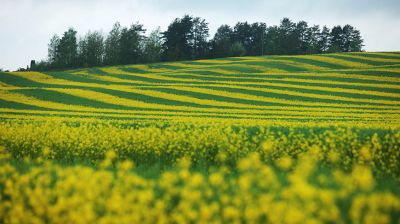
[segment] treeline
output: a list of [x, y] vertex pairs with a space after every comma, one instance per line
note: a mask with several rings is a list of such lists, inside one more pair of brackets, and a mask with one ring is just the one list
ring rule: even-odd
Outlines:
[[85, 36], [78, 38], [77, 33], [73, 28], [68, 29], [61, 37], [55, 35], [51, 38], [48, 48], [48, 59], [37, 63], [31, 62], [31, 70], [46, 70], [109, 65], [117, 65], [166, 61], [175, 61], [236, 56], [313, 54], [336, 52], [356, 52], [362, 50], [363, 42], [360, 31], [350, 25], [340, 26], [335, 26], [331, 29], [325, 26], [321, 27], [317, 25], [310, 26], [304, 21], [294, 22], [287, 18], [282, 19], [279, 26], [268, 26], [264, 23], [257, 23], [239, 22], [233, 27], [226, 25], [220, 26], [212, 39], [209, 39], [209, 30], [208, 23], [202, 18], [186, 15], [181, 18], [176, 18], [168, 27], [166, 31], [161, 32], [159, 28], [153, 31], [147, 37], [143, 25], [138, 23], [133, 24], [129, 27], [123, 27], [117, 22], [105, 38], [99, 31], [88, 32]]

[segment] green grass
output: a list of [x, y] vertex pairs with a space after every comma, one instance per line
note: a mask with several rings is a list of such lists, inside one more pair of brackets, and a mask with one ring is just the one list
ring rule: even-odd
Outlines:
[[[94, 108], [115, 109], [130, 111], [143, 111], [147, 109], [133, 106], [122, 106], [117, 102], [105, 102], [100, 98], [95, 100], [66, 93], [62, 93], [42, 88], [64, 88], [89, 90], [114, 96], [121, 100], [134, 100], [159, 105], [160, 109], [148, 109], [150, 111], [182, 111], [174, 108], [162, 109], [166, 107], [184, 106], [191, 109], [191, 112], [201, 112], [205, 114], [204, 109], [225, 109], [227, 113], [234, 115], [229, 111], [240, 107], [224, 106], [223, 103], [237, 103], [250, 106], [242, 109], [251, 110], [252, 105], [282, 107], [291, 107], [292, 111], [296, 110], [296, 104], [287, 104], [287, 100], [301, 103], [312, 103], [304, 107], [329, 109], [338, 107], [321, 105], [325, 103], [346, 104], [349, 108], [360, 109], [364, 106], [368, 106], [377, 113], [392, 114], [396, 112], [386, 113], [387, 109], [400, 110], [400, 104], [396, 104], [400, 99], [400, 58], [396, 52], [387, 54], [377, 53], [350, 53], [317, 55], [318, 59], [313, 56], [272, 56], [225, 58], [213, 60], [186, 61], [173, 64], [166, 62], [136, 66], [116, 66], [121, 72], [107, 72], [101, 68], [91, 68], [68, 71], [46, 72], [51, 78], [76, 83], [72, 84], [53, 84], [44, 80], [31, 79], [29, 71], [18, 76], [12, 73], [0, 73], [0, 82], [13, 87], [0, 87], [11, 94], [16, 93], [46, 101], [70, 105], [81, 105]], [[0, 102], [0, 108], [5, 108], [18, 110], [25, 109], [39, 111], [41, 107], [29, 106], [26, 102], [3, 98]], [[165, 97], [157, 94], [133, 93], [124, 89], [134, 88], [138, 90], [152, 90], [174, 94], [178, 97]], [[282, 91], [293, 91], [306, 94], [319, 94], [326, 97], [313, 97], [273, 92], [277, 90]], [[178, 96], [189, 97], [219, 103], [216, 105], [182, 100]], [[342, 99], [325, 99], [332, 96], [343, 97], [355, 99], [368, 99], [372, 102], [364, 103]], [[206, 92], [201, 93], [179, 89], [174, 86], [199, 88]], [[247, 94], [251, 99], [235, 98], [236, 93]], [[345, 61], [346, 65], [336, 64], [328, 59], [339, 59]], [[372, 94], [362, 91], [372, 91], [393, 94], [389, 96], [377, 94]], [[373, 100], [380, 100], [391, 101], [393, 105], [382, 104]], [[308, 119], [313, 117], [292, 113], [298, 118]], [[260, 100], [256, 97], [272, 97], [275, 101]], [[265, 91], [245, 89], [246, 87], [256, 87]], [[213, 90], [224, 91], [229, 95], [221, 95]], [[106, 78], [116, 78], [121, 81], [107, 81]], [[385, 59], [396, 60], [391, 62], [383, 62], [379, 59]], [[352, 116], [347, 117], [336, 117], [348, 121]], [[329, 88], [315, 91], [314, 87]], [[355, 58], [351, 55], [363, 56], [363, 59]], [[271, 72], [279, 68], [280, 73]], [[333, 76], [329, 74], [338, 74], [343, 76]], [[341, 91], [336, 88], [344, 89], [349, 91]], [[111, 114], [104, 113], [105, 118]], [[315, 71], [312, 66], [317, 66]], [[217, 113], [212, 117], [218, 117]], [[52, 110], [62, 110], [56, 108]]]

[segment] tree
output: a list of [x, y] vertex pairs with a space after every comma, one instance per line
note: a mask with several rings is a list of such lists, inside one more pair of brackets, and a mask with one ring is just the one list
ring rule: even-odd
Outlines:
[[176, 18], [168, 27], [167, 31], [163, 32], [164, 45], [163, 43], [164, 52], [163, 56], [164, 60], [186, 60], [191, 58], [192, 50], [191, 44], [192, 36], [193, 19], [190, 15], [185, 15], [182, 19]]
[[164, 50], [163, 59], [166, 60], [188, 60], [193, 59], [204, 58], [208, 53], [208, 44], [207, 39], [209, 35], [209, 30], [208, 25], [205, 20], [198, 17], [194, 17], [186, 15], [182, 18], [176, 18], [168, 27], [167, 31], [163, 32], [163, 36], [164, 42], [163, 46]]
[[330, 34], [330, 46], [328, 51], [331, 52], [353, 52], [362, 51], [363, 43], [360, 32], [350, 25], [346, 25], [342, 28], [339, 24], [338, 26], [333, 27]]
[[132, 24], [128, 30], [128, 28], [124, 28], [121, 30], [121, 34], [119, 43], [120, 61], [123, 64], [129, 64], [138, 63], [142, 61], [142, 42], [144, 38], [143, 32], [144, 34], [145, 30], [144, 28], [143, 30], [143, 25], [136, 23], [137, 24]]
[[251, 54], [252, 42], [252, 31], [251, 26], [249, 23], [245, 22], [238, 22], [235, 26], [234, 28], [233, 37], [234, 42], [237, 42], [241, 44], [244, 48], [246, 52], [245, 54]]
[[343, 30], [341, 26], [340, 25], [332, 28], [330, 35], [330, 46], [328, 52], [342, 52], [344, 47], [343, 34]]
[[295, 54], [298, 48], [298, 37], [295, 32], [296, 28], [296, 24], [291, 21], [290, 19], [286, 18], [283, 18], [279, 27], [279, 40], [280, 38], [279, 44], [279, 48], [278, 50], [279, 54]]
[[105, 41], [104, 46], [104, 64], [107, 65], [115, 65], [121, 62], [120, 54], [121, 56], [120, 49], [121, 51], [120, 45], [121, 31], [121, 27], [119, 23], [118, 22], [114, 24], [112, 29], [109, 33]]
[[32, 64], [30, 70], [35, 71], [43, 71], [47, 70], [52, 67], [55, 66], [48, 63], [50, 62], [44, 60], [40, 60], [42, 61], [35, 63], [35, 66], [32, 67]]
[[320, 28], [318, 25], [314, 25], [314, 26], [307, 28], [306, 33], [305, 31], [306, 41], [307, 47], [303, 53], [306, 54], [312, 54], [321, 53], [319, 46], [319, 42], [321, 34]]
[[162, 33], [161, 35], [160, 27], [157, 28], [157, 29], [151, 32], [147, 38], [145, 38], [144, 43], [144, 60], [147, 62], [156, 62], [160, 61], [163, 50], [162, 45], [163, 47]]
[[104, 46], [103, 45], [103, 39], [104, 39], [101, 33], [97, 31], [93, 32], [89, 31], [86, 35], [85, 38], [80, 40], [78, 49], [80, 62], [84, 67], [93, 66], [98, 66], [102, 65], [103, 59]]
[[347, 24], [347, 25], [344, 26], [342, 30], [342, 36], [343, 40], [342, 49], [343, 52], [358, 52], [362, 50], [363, 42], [362, 37], [361, 39], [360, 31], [356, 30], [353, 26]]
[[57, 67], [58, 63], [59, 56], [59, 52], [58, 48], [60, 44], [60, 39], [55, 33], [51, 39], [50, 38], [50, 42], [48, 45], [48, 60], [47, 58], [48, 63], [52, 65], [53, 66]]
[[215, 58], [232, 56], [232, 52], [233, 36], [233, 32], [232, 28], [228, 25], [221, 25], [217, 30], [215, 34], [213, 39], [211, 41], [211, 49], [210, 56]]
[[330, 29], [325, 26], [323, 26], [322, 30], [319, 35], [318, 42], [318, 48], [319, 52], [323, 53], [328, 52], [328, 51], [330, 47]]
[[192, 56], [193, 60], [194, 59], [204, 58], [208, 53], [208, 43], [207, 39], [209, 35], [209, 31], [208, 24], [205, 20], [198, 17], [194, 17], [193, 20], [192, 34], [191, 36], [192, 38], [191, 43], [193, 51]]
[[87, 55], [86, 59], [89, 66], [98, 66], [102, 65], [103, 61], [104, 49], [104, 38], [103, 36], [100, 32], [97, 31], [93, 32], [89, 32], [85, 37], [87, 45]]
[[355, 29], [354, 29], [350, 36], [351, 43], [350, 44], [350, 48], [352, 52], [360, 52], [364, 50], [362, 49], [364, 45], [363, 43], [364, 41], [361, 36], [361, 32], [359, 30]]
[[246, 54], [246, 50], [242, 43], [241, 43], [237, 41], [236, 42], [235, 41], [231, 47], [231, 52], [232, 52], [231, 56], [244, 56]]
[[293, 31], [292, 35], [291, 40], [295, 46], [295, 49], [289, 49], [295, 54], [305, 54], [308, 50], [310, 42], [312, 38], [310, 35], [309, 30], [308, 23], [304, 21], [299, 21], [296, 25]]
[[251, 48], [247, 50], [249, 50], [248, 54], [251, 55], [260, 55], [264, 54], [264, 40], [266, 33], [266, 27], [267, 27], [265, 23], [253, 23], [251, 26]]
[[75, 67], [77, 64], [77, 40], [76, 36], [77, 32], [72, 28], [69, 28], [68, 31], [64, 32], [63, 36], [60, 40], [60, 42], [57, 49], [58, 51], [57, 57], [58, 55], [58, 57], [56, 61], [58, 61], [61, 68]]
[[281, 52], [281, 47], [280, 31], [278, 27], [276, 26], [270, 26], [272, 27], [268, 27], [266, 33], [264, 40], [265, 52], [268, 54], [280, 54]]
[[246, 55], [259, 55], [263, 54], [264, 48], [264, 39], [266, 31], [266, 27], [265, 23], [256, 23], [250, 24], [246, 22], [239, 22], [235, 25], [233, 33], [233, 41], [241, 43], [245, 49], [246, 53]]

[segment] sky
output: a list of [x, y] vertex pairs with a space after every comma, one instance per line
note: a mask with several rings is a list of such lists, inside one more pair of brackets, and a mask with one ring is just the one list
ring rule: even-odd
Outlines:
[[366, 51], [400, 51], [400, 0], [243, 0], [0, 0], [0, 68], [12, 70], [28, 65], [31, 59], [39, 60], [47, 58], [47, 44], [54, 33], [60, 36], [70, 27], [76, 28], [79, 36], [83, 36], [89, 31], [99, 30], [106, 35], [117, 20], [124, 26], [128, 26], [133, 23], [140, 22], [148, 32], [160, 26], [161, 30], [165, 30], [173, 19], [187, 14], [204, 18], [209, 24], [211, 38], [221, 24], [235, 25], [238, 21], [259, 22], [264, 22], [268, 25], [278, 25], [282, 18], [288, 17], [294, 21], [303, 20], [311, 24], [332, 26], [350, 24], [360, 30], [364, 41]]

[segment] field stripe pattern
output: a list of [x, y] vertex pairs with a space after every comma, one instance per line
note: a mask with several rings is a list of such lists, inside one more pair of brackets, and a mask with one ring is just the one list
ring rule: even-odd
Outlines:
[[180, 117], [193, 117], [266, 120], [272, 119], [317, 120], [338, 120], [394, 122], [399, 124], [400, 112], [400, 54], [393, 52], [363, 52], [317, 55], [245, 57], [136, 65], [119, 66], [46, 72], [16, 72], [0, 73], [0, 117], [6, 118], [30, 115], [31, 116], [47, 114], [66, 117], [71, 116], [100, 117], [104, 118], [169, 119]]

